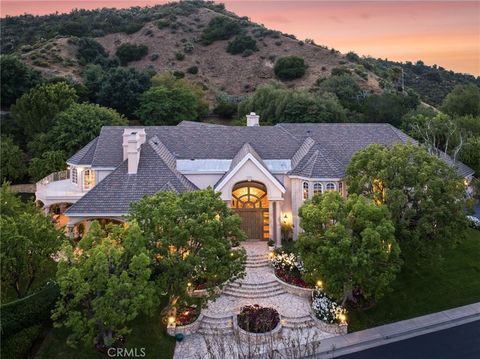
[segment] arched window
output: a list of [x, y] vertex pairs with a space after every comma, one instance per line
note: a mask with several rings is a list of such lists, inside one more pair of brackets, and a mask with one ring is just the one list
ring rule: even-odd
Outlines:
[[265, 186], [259, 183], [251, 182], [247, 183], [241, 183], [236, 185], [232, 193], [232, 199], [231, 208], [269, 208], [267, 194]]
[[327, 183], [326, 187], [326, 191], [329, 192], [335, 191], [336, 189], [336, 187], [334, 183]]
[[305, 200], [309, 198], [309, 183], [305, 181], [303, 183], [303, 200]]
[[317, 194], [321, 194], [323, 191], [323, 187], [321, 183], [317, 182], [315, 183], [314, 184], [314, 188], [313, 186], [314, 194], [314, 195]]

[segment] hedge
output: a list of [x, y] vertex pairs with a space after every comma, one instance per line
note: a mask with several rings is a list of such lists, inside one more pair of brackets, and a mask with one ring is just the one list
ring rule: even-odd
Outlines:
[[31, 326], [42, 323], [50, 319], [52, 309], [59, 295], [59, 289], [57, 283], [49, 282], [42, 289], [24, 298], [0, 306], [0, 310], [2, 315], [1, 320], [1, 329], [2, 339], [6, 338]]
[[35, 341], [40, 335], [43, 329], [42, 324], [37, 324], [30, 327], [23, 329], [14, 335], [6, 339], [2, 339], [1, 351], [1, 355], [2, 359], [10, 359], [27, 358], [28, 355]]

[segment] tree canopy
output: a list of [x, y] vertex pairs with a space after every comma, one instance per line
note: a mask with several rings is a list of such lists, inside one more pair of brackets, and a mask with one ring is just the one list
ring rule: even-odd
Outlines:
[[480, 87], [472, 84], [467, 85], [458, 85], [446, 96], [441, 105], [441, 109], [448, 114], [453, 115], [463, 116], [465, 115], [480, 116]]
[[350, 194], [356, 193], [364, 195], [374, 200], [378, 203], [384, 203], [390, 210], [395, 226], [397, 239], [402, 247], [402, 251], [408, 250], [411, 255], [430, 258], [439, 255], [441, 248], [453, 244], [462, 234], [465, 228], [464, 199], [464, 189], [463, 179], [458, 176], [455, 170], [438, 157], [429, 154], [424, 148], [410, 144], [406, 145], [398, 144], [389, 149], [382, 145], [375, 144], [357, 152], [352, 158], [346, 170], [347, 186]]
[[18, 98], [40, 83], [41, 77], [39, 73], [26, 65], [17, 57], [14, 55], [0, 55], [0, 76], [2, 80], [1, 83], [1, 100], [2, 106], [11, 106], [16, 100]]
[[345, 75], [332, 76], [319, 82], [318, 86], [319, 92], [329, 92], [335, 94], [338, 98], [340, 102], [345, 108], [354, 109], [358, 109], [360, 105], [363, 98], [362, 90], [352, 76], [343, 74]]
[[73, 346], [79, 342], [89, 345], [96, 343], [112, 346], [117, 340], [130, 332], [129, 323], [141, 313], [150, 314], [158, 302], [154, 283], [151, 279], [151, 259], [145, 247], [145, 240], [136, 224], [131, 222], [128, 227], [110, 224], [104, 231], [96, 220], [91, 225], [89, 232], [81, 239], [77, 246], [66, 242], [63, 247], [65, 259], [58, 263], [57, 281], [60, 288], [60, 297], [52, 316], [56, 327], [67, 327], [71, 332], [66, 343]]
[[54, 172], [66, 169], [66, 163], [67, 157], [64, 151], [60, 150], [47, 150], [39, 155], [39, 157], [33, 157], [29, 165], [28, 171], [33, 180], [37, 181]]
[[400, 249], [394, 235], [395, 231], [388, 209], [385, 205], [377, 205], [364, 197], [353, 194], [346, 199], [336, 192], [331, 192], [315, 196], [300, 208], [299, 215], [304, 233], [300, 234], [297, 246], [305, 266], [307, 276], [314, 281], [322, 279], [326, 292], [341, 301], [343, 306], [348, 299], [355, 300], [353, 293], [359, 293], [366, 299], [379, 299], [388, 289], [389, 284], [393, 281], [400, 269]]
[[55, 228], [49, 217], [44, 215], [32, 202], [24, 204], [15, 196], [11, 193], [8, 185], [4, 183], [0, 192], [1, 210], [0, 221], [2, 232], [2, 243], [0, 250], [2, 277], [2, 283], [13, 288], [20, 299], [29, 293], [34, 283], [48, 267], [47, 263], [53, 261], [52, 256], [57, 254], [64, 236], [63, 231]]
[[2, 182], [7, 181], [15, 181], [21, 179], [26, 173], [25, 159], [25, 155], [22, 150], [18, 147], [10, 137], [2, 136], [0, 140], [0, 170], [1, 174], [0, 178]]
[[55, 119], [54, 124], [48, 135], [48, 140], [53, 144], [53, 148], [64, 151], [67, 156], [71, 156], [82, 147], [99, 135], [102, 126], [111, 126], [116, 125], [121, 126], [128, 125], [127, 119], [114, 110], [94, 104], [84, 103], [73, 105], [65, 111], [58, 114]]
[[148, 48], [146, 45], [140, 44], [139, 45], [135, 44], [127, 43], [119, 45], [116, 51], [116, 55], [120, 61], [120, 64], [123, 66], [127, 65], [129, 62], [136, 61], [140, 60], [148, 54]]
[[220, 40], [227, 40], [233, 36], [241, 31], [240, 25], [237, 21], [226, 16], [217, 16], [212, 19], [204, 30], [201, 35], [201, 43], [204, 45], [209, 45], [214, 42]]
[[160, 192], [152, 196], [147, 196], [132, 205], [129, 214], [130, 219], [138, 222], [154, 259], [154, 275], [160, 292], [166, 293], [169, 297], [170, 307], [174, 307], [179, 300], [184, 300], [188, 295], [189, 285], [202, 284], [208, 289], [243, 276], [245, 255], [243, 250], [232, 251], [232, 243], [244, 239], [245, 235], [240, 228], [240, 217], [225, 205], [219, 194], [210, 189], [182, 193], [178, 195], [172, 192]]
[[31, 90], [18, 99], [16, 103], [11, 108], [11, 115], [23, 129], [26, 136], [30, 139], [37, 133], [48, 132], [50, 128], [54, 123], [55, 116], [60, 112], [65, 110], [77, 101], [78, 96], [73, 88], [64, 82], [43, 84]]
[[255, 93], [240, 103], [239, 108], [239, 113], [242, 116], [253, 111], [258, 113], [265, 122], [277, 123], [280, 122], [344, 122], [346, 119], [346, 111], [341, 105], [335, 95], [329, 93], [325, 93], [320, 95], [309, 92], [305, 90], [288, 89], [280, 83], [276, 82], [259, 86]]

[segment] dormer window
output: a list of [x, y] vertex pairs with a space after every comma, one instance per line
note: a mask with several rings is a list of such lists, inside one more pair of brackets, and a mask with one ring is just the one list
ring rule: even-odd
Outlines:
[[85, 169], [83, 178], [84, 178], [83, 182], [83, 186], [84, 190], [89, 190], [94, 187], [95, 183], [95, 174], [94, 170], [89, 169]]
[[303, 200], [307, 200], [309, 197], [309, 183], [305, 181], [304, 180], [302, 187], [303, 185]]
[[78, 168], [75, 167], [71, 168], [71, 179], [72, 183], [73, 183], [77, 184], [78, 182], [78, 174], [77, 169]]

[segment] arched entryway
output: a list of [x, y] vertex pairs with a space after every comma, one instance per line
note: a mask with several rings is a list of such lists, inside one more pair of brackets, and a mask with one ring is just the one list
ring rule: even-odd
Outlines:
[[247, 234], [247, 239], [257, 239], [268, 240], [270, 236], [269, 229], [269, 204], [266, 187], [262, 183], [251, 181], [237, 183], [233, 188], [232, 193], [231, 208], [235, 210], [240, 216], [242, 219], [241, 229]]

